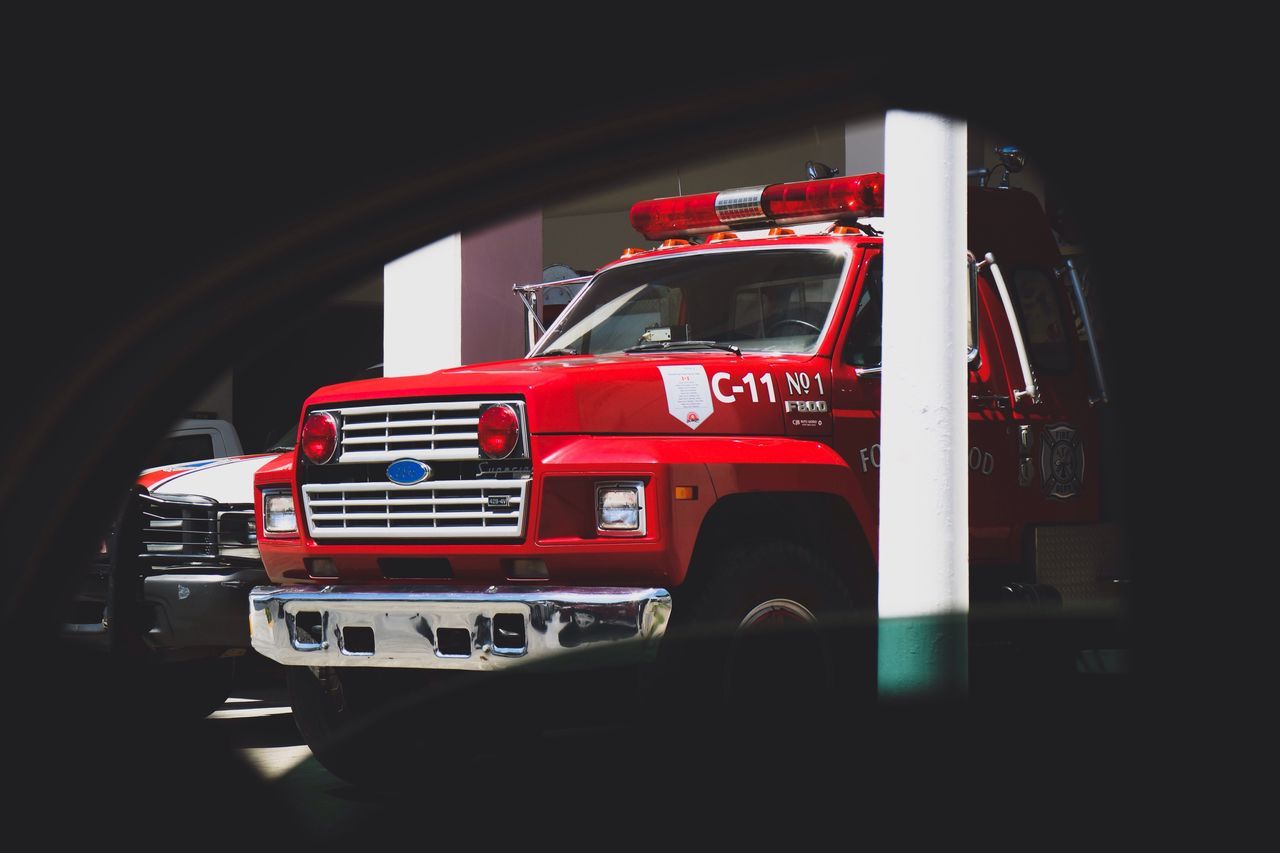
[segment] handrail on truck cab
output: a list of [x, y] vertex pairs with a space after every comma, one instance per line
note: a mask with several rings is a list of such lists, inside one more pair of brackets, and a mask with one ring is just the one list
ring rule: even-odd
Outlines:
[[511, 289], [521, 300], [525, 306], [527, 315], [526, 319], [531, 350], [537, 342], [538, 336], [546, 333], [546, 328], [538, 316], [537, 306], [539, 293], [548, 288], [569, 286], [582, 284], [592, 279], [592, 274], [579, 277], [548, 282], [525, 284], [514, 284]]
[[1037, 405], [1040, 401], [1039, 390], [1028, 357], [1024, 338], [1008, 291], [1000, 269], [992, 253], [988, 252], [977, 267], [989, 266], [1013, 333], [1014, 340], [1024, 382], [1024, 388], [1013, 392], [1014, 402], [1024, 398], [1028, 398]]

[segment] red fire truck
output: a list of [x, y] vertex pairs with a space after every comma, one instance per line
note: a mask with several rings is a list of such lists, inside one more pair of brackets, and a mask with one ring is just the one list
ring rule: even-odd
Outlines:
[[[495, 670], [605, 648], [643, 658], [654, 656], [670, 626], [723, 623], [740, 635], [845, 611], [874, 611], [876, 606], [882, 268], [883, 175], [865, 174], [639, 202], [631, 222], [656, 248], [631, 249], [593, 274], [524, 359], [322, 387], [304, 403], [297, 451], [263, 467], [255, 477], [260, 552], [273, 583], [251, 593], [251, 634], [256, 650], [289, 667], [296, 719], [323, 762], [342, 768], [338, 747], [324, 744], [352, 700], [352, 684], [377, 669]], [[997, 595], [1078, 600], [1099, 594], [1108, 579], [1102, 565], [1116, 533], [1101, 517], [1098, 402], [1106, 396], [1095, 345], [1076, 331], [1076, 315], [1089, 319], [1074, 271], [1063, 260], [1038, 200], [1020, 189], [972, 187], [969, 210], [970, 553], [975, 600]]]

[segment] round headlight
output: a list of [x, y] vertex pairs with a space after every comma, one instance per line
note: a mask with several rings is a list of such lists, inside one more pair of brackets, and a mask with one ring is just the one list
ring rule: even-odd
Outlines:
[[505, 405], [494, 405], [484, 410], [479, 417], [477, 432], [479, 445], [482, 452], [491, 458], [503, 458], [511, 454], [519, 443], [520, 427], [518, 416], [512, 407]]
[[304, 454], [312, 463], [323, 464], [331, 460], [337, 448], [337, 421], [333, 415], [327, 412], [318, 412], [310, 415], [304, 423], [301, 438], [301, 447]]

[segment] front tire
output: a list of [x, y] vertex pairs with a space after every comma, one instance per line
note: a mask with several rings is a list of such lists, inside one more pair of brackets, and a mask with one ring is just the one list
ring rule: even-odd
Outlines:
[[356, 785], [378, 787], [397, 784], [402, 760], [416, 745], [414, 728], [406, 723], [402, 707], [413, 704], [427, 683], [423, 673], [412, 670], [397, 670], [287, 666], [286, 682], [297, 728], [319, 762], [333, 774]]
[[687, 595], [693, 599], [675, 608], [671, 634], [675, 635], [680, 687], [704, 698], [740, 701], [800, 696], [829, 690], [839, 684], [852, 657], [834, 641], [855, 609], [855, 598], [825, 557], [802, 545], [784, 540], [755, 540], [726, 549], [711, 565], [711, 573], [701, 588]]

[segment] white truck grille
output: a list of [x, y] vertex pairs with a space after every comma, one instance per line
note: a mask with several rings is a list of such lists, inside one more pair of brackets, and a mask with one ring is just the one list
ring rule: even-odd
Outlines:
[[[301, 488], [309, 533], [317, 540], [381, 540], [519, 538], [524, 535], [529, 479], [482, 475], [478, 466], [465, 465], [487, 459], [479, 451], [477, 425], [482, 409], [500, 403], [513, 407], [521, 421], [521, 445], [508, 457], [512, 460], [528, 459], [527, 429], [523, 402], [514, 400], [481, 400], [473, 401], [429, 401], [325, 408], [339, 418], [341, 446], [334, 462], [324, 466], [336, 474], [351, 465], [351, 481], [302, 483]], [[427, 480], [411, 485], [400, 485], [383, 478], [381, 464], [403, 459], [437, 462], [463, 463], [463, 478], [475, 467], [476, 478]]]
[[453, 461], [477, 460], [481, 458], [478, 447], [477, 424], [482, 408], [498, 402], [514, 407], [524, 423], [523, 404], [518, 401], [447, 401], [333, 408], [325, 409], [340, 417], [341, 443], [336, 463], [389, 462], [404, 458], [426, 461], [446, 460]]
[[529, 479], [478, 479], [419, 483], [408, 487], [387, 483], [303, 484], [302, 489], [310, 533], [316, 539], [516, 538], [522, 535]]

